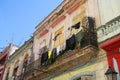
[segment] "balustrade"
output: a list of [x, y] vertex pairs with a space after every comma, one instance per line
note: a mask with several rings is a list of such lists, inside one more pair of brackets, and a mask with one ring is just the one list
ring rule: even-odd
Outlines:
[[114, 19], [110, 21], [104, 25], [103, 25], [97, 29], [98, 38], [98, 42], [101, 42], [114, 36], [119, 34], [120, 32], [120, 16], [119, 16]]

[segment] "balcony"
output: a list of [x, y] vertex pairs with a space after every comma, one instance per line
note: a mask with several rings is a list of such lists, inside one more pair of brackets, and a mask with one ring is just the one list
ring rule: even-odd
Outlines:
[[27, 65], [26, 69], [25, 70], [25, 76], [28, 76], [33, 73], [30, 72], [32, 72], [36, 69], [39, 69], [41, 66], [41, 58], [40, 58], [35, 61]]
[[104, 25], [103, 25], [97, 29], [98, 38], [98, 42], [102, 42], [110, 38], [112, 38], [112, 37], [120, 34], [120, 16], [117, 17], [108, 22]]
[[24, 79], [27, 80], [32, 80], [36, 78], [36, 80], [39, 79], [39, 80], [47, 77], [51, 75], [57, 74], [58, 73], [63, 72], [67, 70], [75, 67], [76, 66], [82, 65], [82, 64], [86, 63], [92, 59], [97, 57], [98, 50], [99, 49], [91, 45], [89, 45], [81, 49], [76, 49], [71, 52], [71, 53], [60, 55], [62, 56], [57, 57], [54, 63], [50, 65], [45, 66], [41, 66], [41, 62], [40, 64], [41, 60], [39, 59], [37, 60], [27, 66], [26, 71], [24, 75]]

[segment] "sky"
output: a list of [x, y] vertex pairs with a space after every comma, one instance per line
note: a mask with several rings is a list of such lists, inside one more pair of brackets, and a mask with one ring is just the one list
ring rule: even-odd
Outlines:
[[20, 46], [27, 40], [32, 36], [35, 30], [35, 27], [47, 16], [64, 0], [0, 0], [0, 51], [1, 51], [7, 46], [8, 46], [9, 43], [12, 43], [18, 46]]

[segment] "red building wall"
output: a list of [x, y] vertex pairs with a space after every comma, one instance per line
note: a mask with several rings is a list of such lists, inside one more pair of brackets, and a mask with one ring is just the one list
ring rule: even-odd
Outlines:
[[2, 80], [2, 78], [3, 76], [6, 63], [5, 63], [7, 59], [8, 53], [8, 48], [6, 48], [0, 56], [0, 64], [4, 67], [0, 68], [0, 80]]
[[100, 43], [100, 47], [106, 51], [107, 53], [108, 62], [109, 66], [113, 68], [114, 69], [113, 57], [114, 58], [115, 58], [117, 62], [119, 72], [120, 74], [120, 36], [118, 36], [112, 39], [108, 40], [105, 42], [101, 44]]

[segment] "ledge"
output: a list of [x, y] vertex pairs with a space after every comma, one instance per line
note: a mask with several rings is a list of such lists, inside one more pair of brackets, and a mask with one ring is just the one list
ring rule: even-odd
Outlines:
[[62, 72], [66, 71], [68, 69], [72, 68], [76, 66], [81, 65], [85, 63], [90, 61], [92, 59], [97, 57], [98, 50], [99, 49], [93, 46], [89, 45], [82, 49], [77, 49], [72, 52], [74, 53], [66, 54], [68, 55], [64, 54], [56, 59], [56, 61], [52, 64], [48, 66], [44, 67], [39, 67], [38, 70], [35, 70], [33, 71], [35, 76], [33, 77], [30, 73], [26, 75], [25, 76], [25, 80], [33, 80], [33, 78], [35, 79], [36, 77], [36, 80], [39, 79], [39, 80], [45, 78], [46, 78], [52, 75]]

